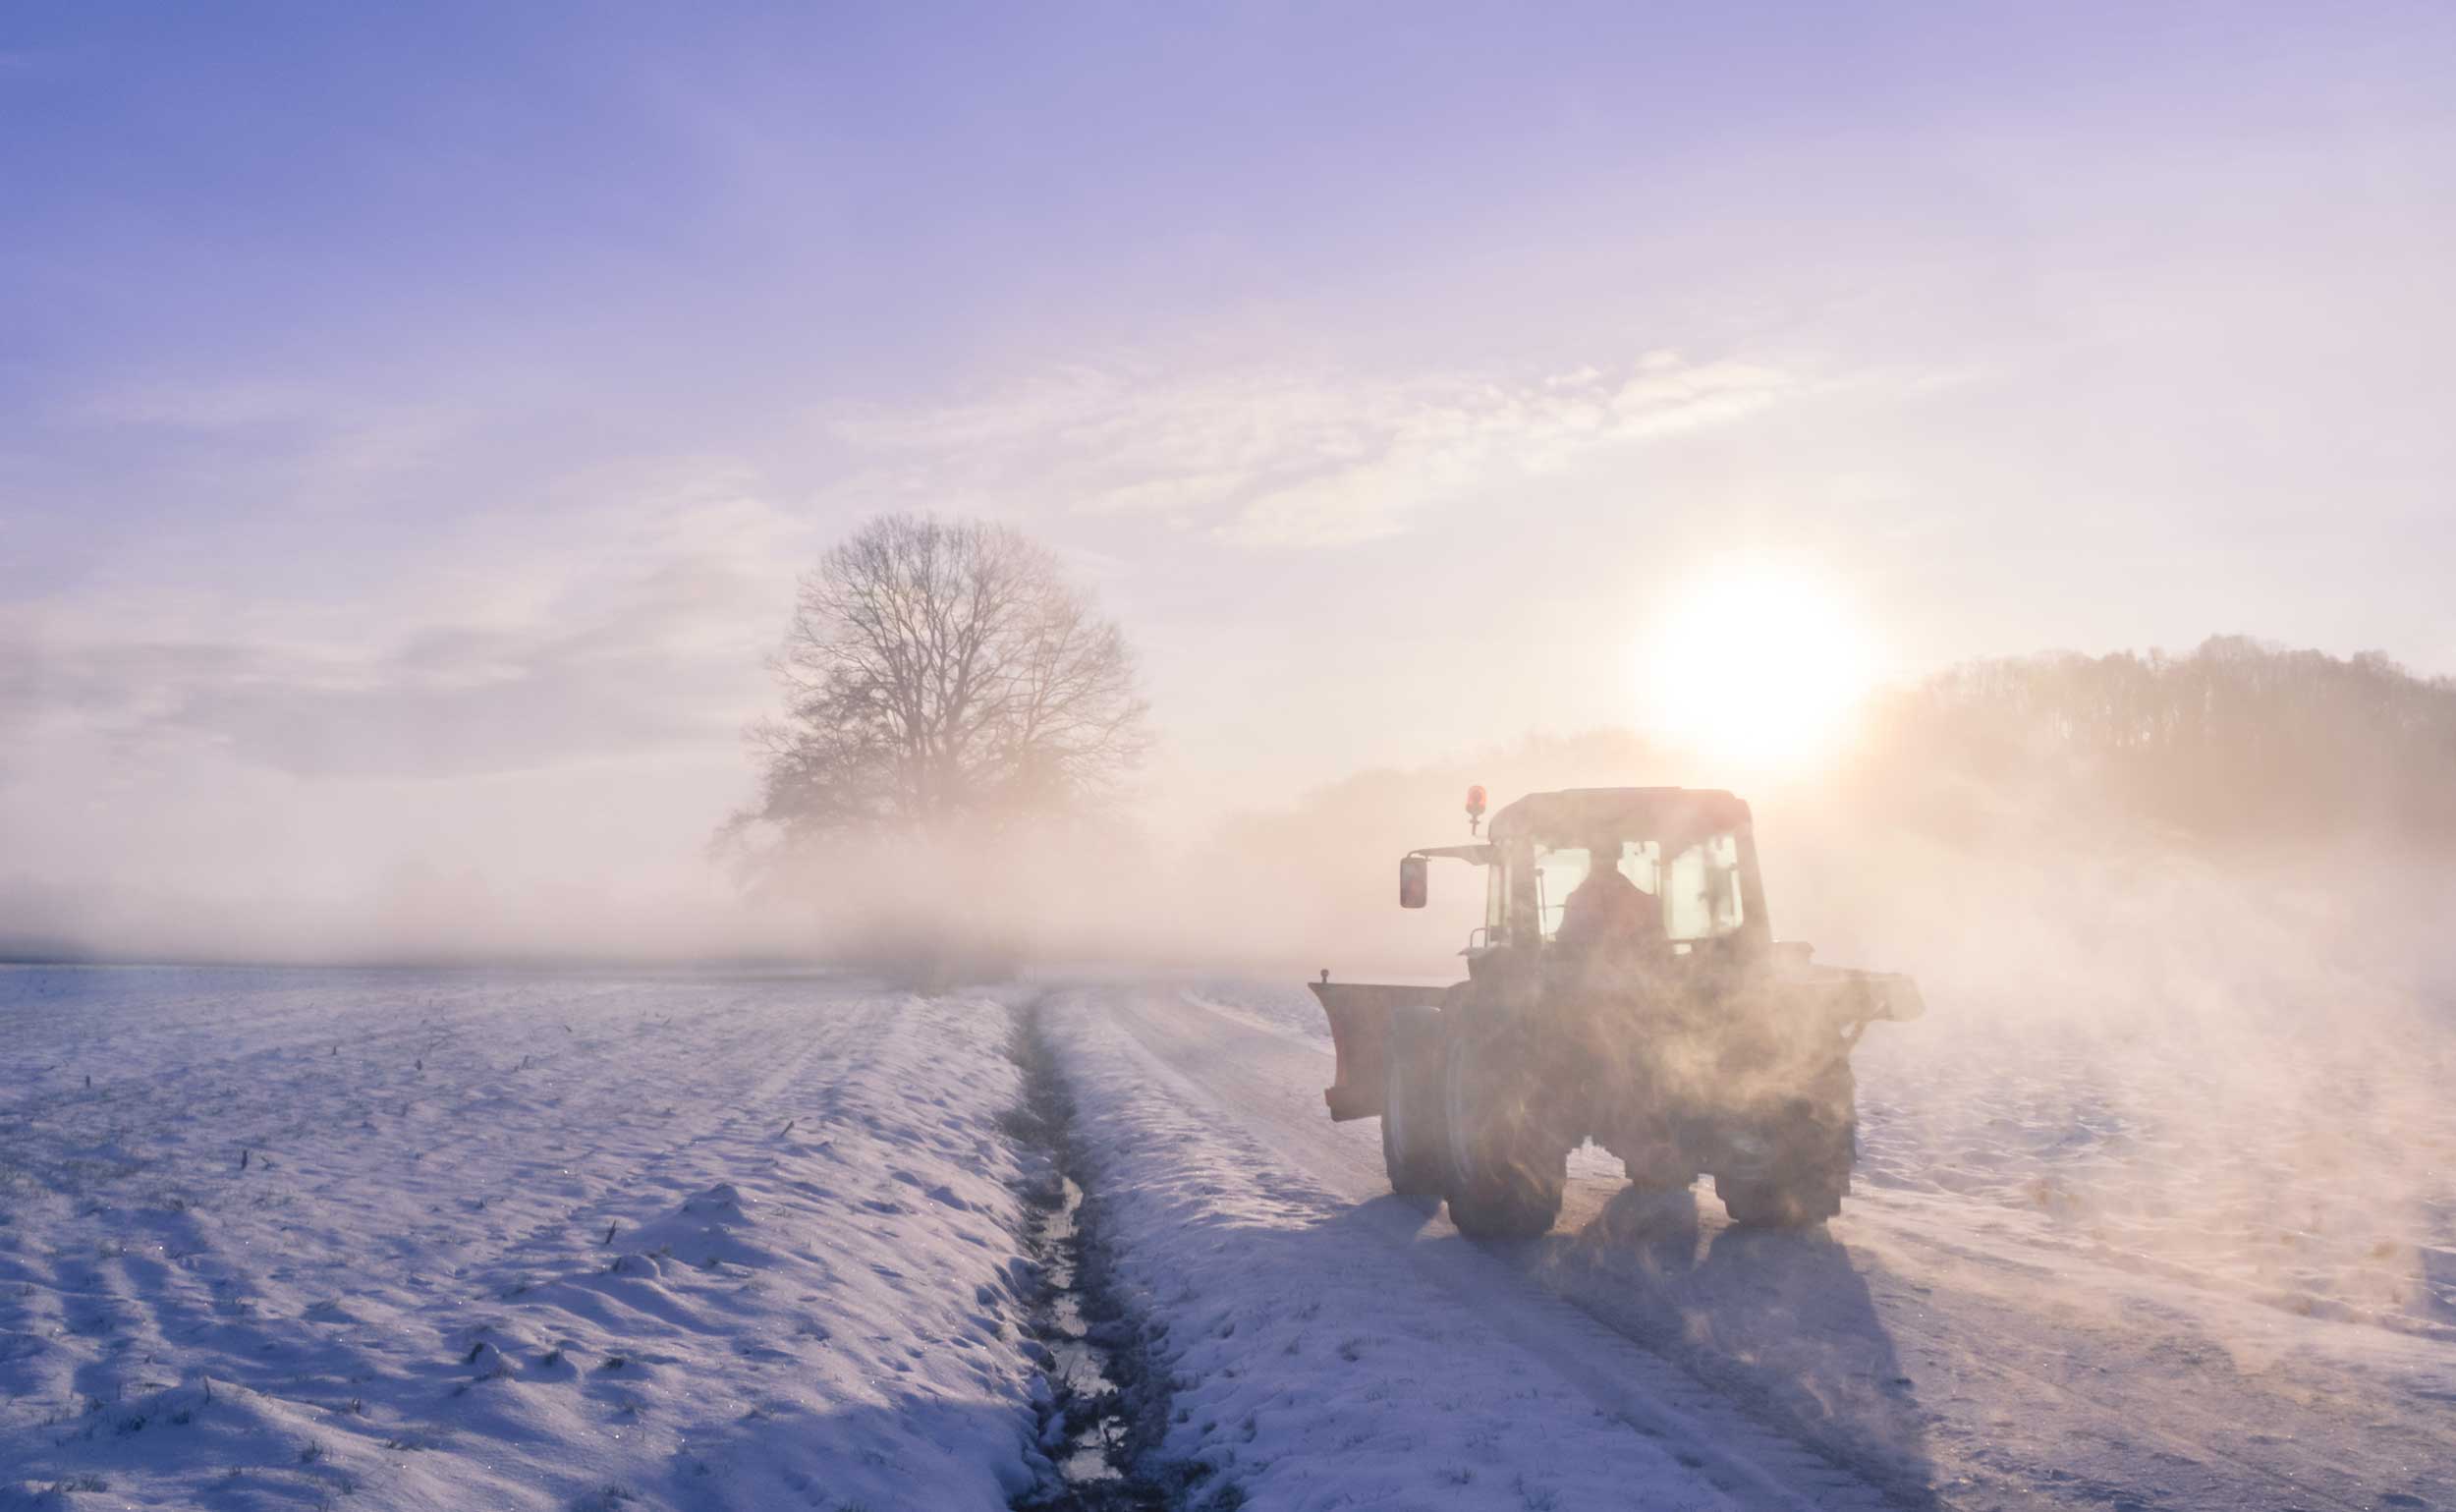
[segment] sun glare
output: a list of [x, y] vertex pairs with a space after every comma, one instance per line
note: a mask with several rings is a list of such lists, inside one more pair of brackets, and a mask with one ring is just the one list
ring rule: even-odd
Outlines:
[[1672, 601], [1641, 648], [1641, 679], [1647, 723], [1659, 733], [1715, 759], [1750, 769], [1793, 768], [1821, 759], [1834, 750], [1874, 677], [1874, 657], [1860, 619], [1831, 585], [1814, 575], [1758, 564], [1703, 572], [1688, 594]]

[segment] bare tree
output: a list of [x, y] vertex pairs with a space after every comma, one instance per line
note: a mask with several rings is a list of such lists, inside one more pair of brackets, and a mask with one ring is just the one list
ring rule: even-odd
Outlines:
[[754, 726], [749, 736], [763, 768], [760, 800], [726, 826], [736, 841], [760, 825], [774, 826], [788, 850], [811, 839], [860, 833], [975, 837], [1019, 819], [1068, 812], [1111, 796], [1144, 755], [1147, 739], [1132, 654], [1122, 635], [1064, 575], [1048, 552], [1003, 525], [895, 514], [873, 520], [829, 551], [800, 583], [795, 617], [771, 665], [786, 696], [785, 715]]

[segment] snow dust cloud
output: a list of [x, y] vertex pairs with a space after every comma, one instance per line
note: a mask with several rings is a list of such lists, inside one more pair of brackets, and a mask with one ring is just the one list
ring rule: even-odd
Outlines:
[[[1464, 975], [1455, 953], [1480, 919], [1481, 883], [1470, 867], [1436, 861], [1426, 912], [1397, 910], [1393, 863], [1409, 848], [1467, 840], [1459, 799], [1469, 781], [1488, 786], [1496, 806], [1525, 791], [1585, 785], [1731, 785], [1753, 801], [1775, 937], [1814, 944], [1818, 962], [1912, 974], [1930, 1010], [1921, 1022], [1874, 1026], [1858, 1047], [1863, 1185], [1984, 1199], [2057, 1245], [2302, 1313], [2448, 1337], [2456, 1265], [2456, 948], [2444, 928], [2456, 899], [2444, 792], [2429, 777], [2448, 691], [2422, 683], [2396, 725], [2420, 728], [2403, 753], [2372, 724], [2291, 718], [2324, 696], [2287, 685], [2245, 719], [2275, 719], [2266, 734], [2098, 751], [2063, 735], [1983, 760], [1919, 697], [1881, 714], [1849, 756], [1814, 773], [1748, 784], [1698, 759], [1623, 734], [1535, 742], [1435, 769], [1362, 774], [1223, 829], [1200, 873], [1216, 951], [1237, 948], [1292, 983], [1326, 966], [1344, 980], [1439, 980]], [[2295, 656], [2220, 643], [2187, 665], [2215, 678], [2278, 683]]]
[[[1457, 954], [1482, 914], [1482, 877], [1464, 863], [1435, 861], [1427, 910], [1396, 907], [1396, 860], [1411, 849], [1469, 840], [1460, 799], [1470, 781], [1486, 785], [1496, 807], [1523, 793], [1569, 786], [1731, 785], [1753, 802], [1775, 937], [1814, 944], [1818, 962], [1912, 974], [1930, 1009], [1920, 1022], [1875, 1025], [1857, 1048], [1862, 1119], [1861, 1184], [1984, 1200], [2058, 1244], [2280, 1307], [2434, 1336], [2448, 1332], [2456, 1249], [2456, 952], [2443, 927], [2456, 899], [2449, 831], [2428, 783], [2409, 782], [2356, 732], [2289, 772], [2234, 741], [2177, 758], [1972, 760], [1916, 706], [1883, 715], [1844, 760], [1753, 785], [1708, 762], [1623, 732], [1535, 740], [1437, 766], [1358, 773], [1266, 810], [1229, 815], [1197, 840], [1162, 842], [1130, 828], [1023, 835], [949, 855], [871, 858], [857, 888], [833, 886], [834, 938], [870, 941], [873, 960], [945, 963], [952, 935], [967, 941], [952, 970], [1106, 965], [1234, 973], [1289, 991], [1326, 968], [1339, 980], [1443, 981], [1465, 975]], [[2351, 753], [2367, 764], [2333, 803], [2319, 775]]]
[[[1527, 740], [1418, 766], [1369, 770], [1261, 802], [1231, 792], [1163, 794], [1185, 821], [1156, 828], [1134, 806], [1067, 822], [1020, 817], [932, 842], [842, 843], [760, 876], [709, 840], [720, 812], [703, 812], [660, 853], [625, 852], [619, 815], [596, 853], [522, 855], [511, 823], [496, 855], [471, 833], [445, 861], [329, 884], [306, 848], [291, 890], [19, 887], [0, 896], [0, 916], [26, 952], [197, 959], [542, 962], [762, 960], [844, 964], [921, 981], [1089, 969], [1230, 974], [1292, 995], [1321, 969], [1344, 980], [1454, 980], [1483, 899], [1474, 868], [1436, 861], [1425, 911], [1396, 907], [1396, 860], [1412, 848], [1466, 842], [1463, 791], [1480, 782], [1497, 808], [1527, 791], [1659, 783], [1732, 788], [1752, 802], [1775, 937], [1814, 944], [1818, 962], [1912, 974], [1930, 1010], [1919, 1023], [1875, 1026], [1858, 1047], [1863, 1185], [1978, 1197], [2072, 1245], [2235, 1288], [2293, 1311], [2347, 1314], [2394, 1329], [2446, 1332], [2456, 1287], [2456, 818], [2443, 774], [2453, 693], [2383, 667], [2219, 642], [2188, 661], [2124, 667], [2079, 660], [1946, 677], [1877, 714], [1849, 750], [1815, 769], [1755, 778], [1624, 731]], [[2106, 745], [2075, 711], [2110, 709], [2128, 734]], [[2215, 708], [2237, 722], [2202, 728], [2173, 712]], [[545, 800], [528, 790], [500, 795], [505, 812]], [[618, 807], [582, 785], [566, 802]]]

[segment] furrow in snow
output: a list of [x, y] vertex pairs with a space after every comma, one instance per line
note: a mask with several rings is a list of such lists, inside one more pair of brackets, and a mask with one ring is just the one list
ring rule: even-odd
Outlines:
[[0, 1507], [82, 1485], [133, 1506], [344, 1504], [356, 1507], [922, 1506], [997, 1511], [1036, 1482], [1013, 1155], [1000, 1124], [1021, 1093], [1000, 1001], [918, 998], [810, 978], [553, 978], [452, 973], [0, 972], [0, 1043], [35, 1047], [36, 1063], [10, 1092], [11, 1130], [0, 1199]]

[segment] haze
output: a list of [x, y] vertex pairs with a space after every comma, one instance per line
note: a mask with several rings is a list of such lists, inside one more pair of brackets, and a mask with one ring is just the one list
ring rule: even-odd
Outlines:
[[[2443, 6], [2213, 8], [1549, 10], [1092, 10], [705, 15], [653, 8], [19, 8], [0, 44], [0, 912], [17, 933], [132, 951], [368, 952], [393, 939], [685, 952], [743, 943], [707, 836], [751, 792], [739, 732], [773, 701], [762, 667], [813, 554], [878, 510], [922, 508], [1007, 520], [1058, 549], [1139, 646], [1162, 746], [1131, 818], [1185, 838], [1365, 766], [1438, 766], [1533, 734], [1626, 726], [1709, 738], [1720, 705], [1655, 678], [1662, 639], [1721, 584], [1807, 583], [1822, 615], [1773, 632], [1852, 640], [1851, 679], [1910, 678], [1976, 655], [2192, 644], [2221, 630], [2456, 672], [2445, 249], [2456, 243], [2455, 19]], [[1765, 730], [1708, 774], [1740, 787], [1757, 757], [1814, 760], [1817, 730]]]
[[2456, 5], [305, 5], [0, 6], [0, 1507], [1280, 1509], [2456, 1507]]

